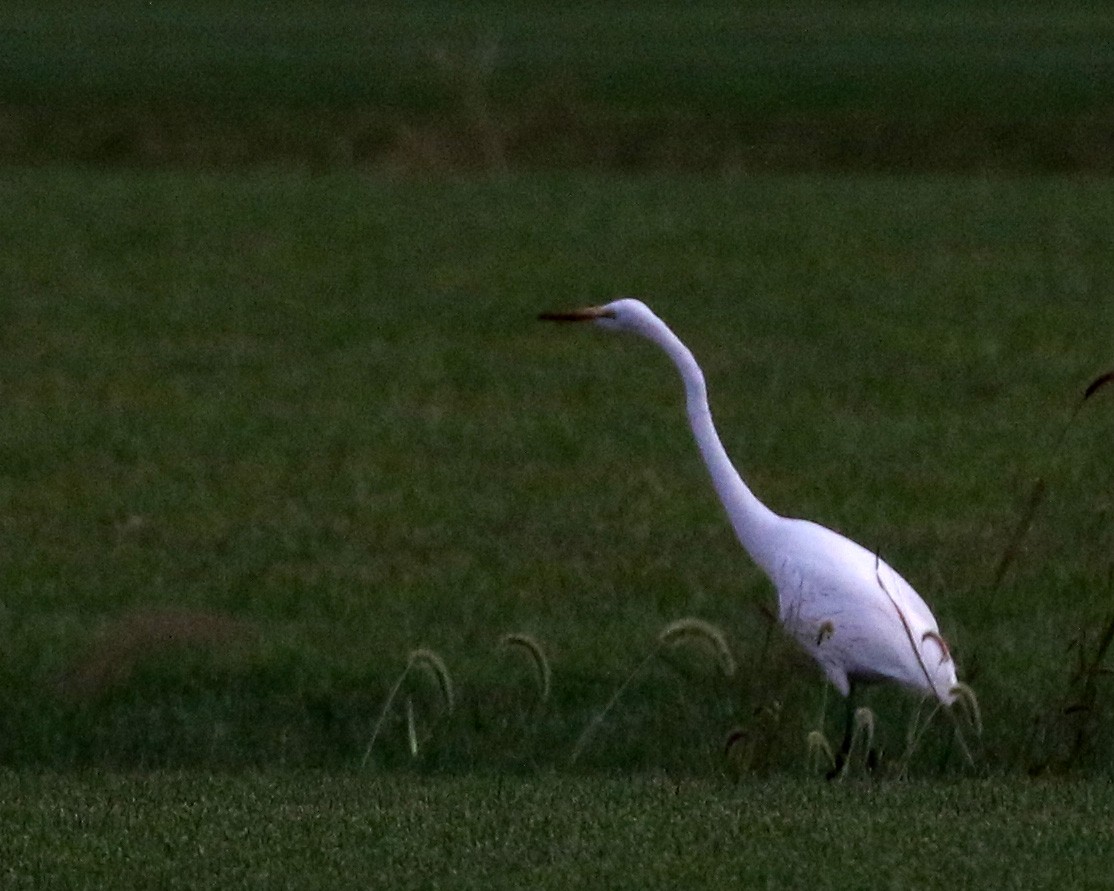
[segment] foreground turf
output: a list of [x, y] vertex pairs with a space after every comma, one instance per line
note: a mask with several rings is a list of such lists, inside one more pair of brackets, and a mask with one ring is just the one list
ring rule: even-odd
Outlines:
[[[1099, 393], [1051, 450], [1085, 383], [1110, 364], [1113, 187], [1108, 180], [941, 178], [512, 178], [419, 184], [312, 175], [225, 176], [26, 171], [7, 181], [0, 211], [0, 532], [0, 760], [8, 764], [120, 766], [356, 766], [383, 701], [414, 647], [441, 654], [456, 686], [454, 714], [422, 671], [410, 678], [385, 725], [371, 763], [437, 769], [564, 767], [582, 729], [671, 621], [694, 614], [723, 628], [741, 666], [729, 682], [693, 647], [646, 667], [584, 752], [577, 769], [671, 769], [699, 775], [803, 768], [807, 733], [823, 726], [821, 680], [770, 627], [771, 591], [732, 538], [689, 437], [672, 368], [642, 344], [541, 325], [537, 310], [641, 293], [691, 345], [704, 365], [724, 442], [758, 493], [777, 509], [826, 522], [881, 550], [931, 601], [987, 717], [978, 770], [1014, 773], [1059, 764], [1105, 772], [1113, 762], [1106, 676], [1091, 667], [1111, 612], [1111, 393]], [[1049, 492], [1004, 582], [991, 582], [1012, 526], [1038, 474]], [[904, 752], [913, 703], [880, 690], [872, 701], [891, 764]], [[552, 694], [541, 705], [530, 654], [497, 645], [509, 631], [532, 634], [552, 665]], [[960, 769], [943, 724], [926, 735], [913, 772]], [[725, 765], [723, 739], [739, 725], [746, 742]], [[414, 757], [404, 721], [408, 699], [416, 716]]]
[[827, 887], [1007, 888], [1108, 887], [1114, 829], [1108, 817], [1114, 801], [1111, 784], [998, 782], [827, 785], [787, 779], [738, 785], [640, 778], [607, 781], [549, 777], [524, 782], [485, 775], [439, 780], [270, 772], [235, 778], [189, 773], [137, 776], [0, 774], [0, 872], [6, 888], [307, 888], [566, 888], [578, 886], [618, 888]]

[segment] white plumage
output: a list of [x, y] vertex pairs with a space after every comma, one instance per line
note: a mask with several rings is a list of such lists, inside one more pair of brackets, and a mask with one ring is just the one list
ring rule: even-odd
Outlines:
[[660, 347], [675, 364], [684, 382], [688, 418], [699, 450], [739, 541], [775, 585], [779, 603], [779, 619], [784, 628], [821, 667], [829, 680], [847, 698], [858, 683], [889, 681], [934, 698], [948, 706], [955, 700], [957, 681], [954, 663], [929, 607], [908, 582], [873, 553], [832, 530], [812, 522], [780, 516], [764, 505], [750, 490], [731, 463], [716, 432], [710, 412], [703, 373], [687, 347], [644, 303], [627, 297], [604, 305], [566, 312], [542, 313], [541, 318], [556, 321], [593, 321], [604, 329], [636, 333]]

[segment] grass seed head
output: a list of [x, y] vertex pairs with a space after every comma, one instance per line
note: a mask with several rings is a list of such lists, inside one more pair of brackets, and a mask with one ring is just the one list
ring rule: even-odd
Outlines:
[[675, 646], [686, 640], [703, 641], [708, 647], [722, 674], [729, 678], [735, 674], [736, 664], [725, 634], [720, 628], [706, 621], [692, 617], [688, 617], [671, 622], [658, 635], [659, 642], [664, 645]]
[[807, 737], [807, 757], [810, 770], [814, 770], [819, 767], [818, 762], [821, 756], [827, 761], [827, 769], [834, 769], [837, 763], [834, 752], [826, 736], [820, 730], [811, 730]]
[[977, 696], [972, 688], [965, 683], [959, 682], [950, 691], [955, 697], [955, 702], [960, 704], [977, 736], [981, 736], [983, 728], [982, 718]]
[[866, 747], [868, 751], [872, 747], [875, 731], [875, 714], [869, 707], [861, 706], [855, 710], [853, 718], [854, 729], [853, 734], [852, 748], [861, 734], [866, 740]]
[[[393, 703], [407, 677], [414, 669], [420, 667], [433, 679], [441, 695], [446, 712], [452, 713], [454, 705], [454, 696], [452, 680], [444, 660], [433, 650], [426, 648], [418, 648], [410, 652], [405, 666], [396, 679], [389, 691], [381, 708], [373, 728], [360, 766], [366, 766]], [[412, 756], [417, 756], [418, 746], [416, 726], [411, 697], [406, 698], [406, 712], [408, 740]]]
[[875, 713], [868, 707], [862, 706], [855, 709], [852, 718], [852, 730], [850, 740], [844, 755], [843, 761], [836, 776], [840, 779], [848, 777], [856, 751], [862, 749], [862, 761], [865, 770], [873, 769], [875, 756], [873, 749], [873, 744], [875, 732]]
[[526, 651], [532, 659], [539, 692], [539, 702], [545, 703], [550, 696], [552, 677], [551, 665], [544, 650], [536, 638], [528, 634], [519, 632], [512, 632], [504, 635], [500, 640], [500, 646], [519, 648]]
[[1114, 368], [1100, 375], [1090, 382], [1083, 394], [1081, 401], [1086, 401], [1104, 386], [1114, 381]]
[[422, 667], [434, 681], [438, 688], [446, 711], [450, 713], [454, 710], [454, 689], [451, 677], [444, 661], [440, 655], [431, 649], [419, 648], [410, 652], [408, 660], [408, 668], [415, 667]]

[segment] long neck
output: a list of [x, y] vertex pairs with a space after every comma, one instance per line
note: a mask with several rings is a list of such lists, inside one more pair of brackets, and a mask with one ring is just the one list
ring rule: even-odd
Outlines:
[[743, 480], [726, 453], [712, 420], [703, 373], [689, 350], [663, 322], [651, 330], [642, 332], [667, 353], [679, 371], [684, 384], [687, 412], [693, 434], [718, 496], [741, 544], [761, 567], [768, 569], [772, 555], [774, 528], [781, 518], [758, 499]]

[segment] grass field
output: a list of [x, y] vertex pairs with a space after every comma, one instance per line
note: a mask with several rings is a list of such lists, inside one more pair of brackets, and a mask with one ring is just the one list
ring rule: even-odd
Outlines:
[[[0, 879], [3, 887], [498, 887], [905, 886], [1096, 887], [1108, 885], [1114, 744], [1108, 648], [1114, 635], [1114, 386], [1079, 403], [1087, 383], [1114, 366], [1111, 134], [1114, 16], [1083, 4], [796, 4], [773, 13], [756, 5], [586, 5], [558, 12], [529, 3], [423, 4], [116, 2], [78, 8], [59, 2], [7, 4], [0, 17]], [[941, 717], [910, 747], [919, 704], [897, 690], [871, 691], [880, 766], [828, 784], [809, 734], [839, 735], [841, 704], [772, 624], [773, 592], [734, 540], [691, 441], [673, 368], [646, 344], [536, 322], [538, 313], [626, 295], [643, 296], [693, 349], [705, 369], [719, 432], [745, 477], [774, 510], [821, 521], [878, 550], [925, 595], [981, 703], [985, 727], [968, 763]], [[739, 671], [726, 679], [699, 640], [662, 651], [657, 635], [688, 616], [721, 628]], [[1034, 491], [1044, 493], [1017, 546], [1010, 543]]]
[[[755, 733], [743, 770], [803, 769], [803, 742], [822, 708], [820, 680], [769, 627], [772, 592], [731, 537], [689, 437], [672, 368], [641, 345], [541, 325], [535, 311], [632, 291], [647, 296], [704, 361], [724, 440], [756, 490], [777, 509], [822, 520], [881, 550], [930, 600], [983, 702], [987, 723], [982, 770], [1014, 772], [1057, 757], [1085, 718], [1095, 750], [1076, 759], [1106, 773], [1112, 744], [1106, 711], [1060, 715], [1081, 631], [1092, 649], [1111, 611], [1109, 398], [1101, 391], [1072, 424], [1057, 455], [1051, 445], [1084, 385], [1110, 362], [1109, 184], [1105, 180], [565, 178], [398, 185], [353, 176], [48, 173], [8, 183], [3, 220], [3, 487], [2, 760], [9, 764], [154, 766], [358, 764], [383, 697], [414, 647], [431, 647], [444, 658], [460, 695], [457, 713], [444, 717], [432, 685], [411, 677], [423, 746], [410, 758], [400, 702], [378, 744], [377, 762], [457, 769], [564, 765], [580, 729], [668, 622], [693, 614], [723, 627], [742, 664], [741, 681], [726, 684], [696, 651], [650, 667], [582, 757], [585, 768], [723, 771], [722, 741], [735, 723]], [[1047, 479], [1049, 495], [1009, 576], [993, 591], [992, 573], [1036, 476]], [[497, 647], [504, 632], [533, 634], [553, 665], [553, 696], [540, 713], [529, 654]], [[902, 750], [908, 701], [879, 690], [880, 732], [892, 754]], [[918, 769], [937, 771], [944, 730], [928, 738]]]

